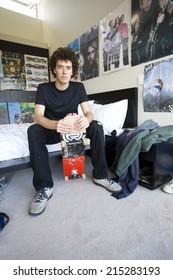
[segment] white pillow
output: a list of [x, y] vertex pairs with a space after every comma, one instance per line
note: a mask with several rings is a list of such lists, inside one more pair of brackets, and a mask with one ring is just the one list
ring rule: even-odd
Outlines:
[[[78, 105], [78, 115], [81, 115], [79, 116], [83, 115], [83, 112], [80, 105]], [[91, 106], [94, 102], [94, 100], [89, 100], [89, 105]]]
[[123, 127], [126, 116], [128, 105], [128, 100], [126, 99], [122, 100], [117, 102], [111, 103], [105, 105], [97, 104], [94, 103], [89, 106], [91, 106], [91, 110], [93, 114], [93, 119], [101, 122], [103, 126], [104, 132], [104, 134], [108, 134], [109, 136], [113, 130], [120, 129]]

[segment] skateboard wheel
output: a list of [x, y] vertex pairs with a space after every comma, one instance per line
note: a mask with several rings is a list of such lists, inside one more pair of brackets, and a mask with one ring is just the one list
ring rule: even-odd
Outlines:
[[66, 147], [66, 143], [63, 139], [63, 141], [61, 141], [61, 145], [63, 149], [64, 148]]
[[88, 145], [89, 143], [88, 139], [86, 138], [84, 138], [83, 141], [83, 145]]
[[86, 176], [84, 172], [82, 175], [82, 179], [86, 179]]
[[69, 180], [68, 176], [66, 176], [64, 177], [65, 181], [68, 181]]

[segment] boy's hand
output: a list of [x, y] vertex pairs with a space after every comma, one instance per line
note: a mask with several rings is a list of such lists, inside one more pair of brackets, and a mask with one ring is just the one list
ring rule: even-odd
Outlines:
[[88, 119], [84, 116], [79, 116], [76, 114], [68, 114], [65, 118], [58, 121], [56, 125], [56, 131], [62, 134], [69, 134], [74, 132], [75, 131], [79, 131], [81, 132], [85, 130], [89, 125]]
[[56, 131], [62, 134], [69, 134], [73, 132], [74, 131], [74, 127], [73, 124], [66, 121], [65, 119], [65, 118], [58, 121], [57, 122], [56, 127]]
[[88, 126], [89, 128], [89, 123], [87, 118], [84, 116], [80, 116], [76, 121], [74, 124], [74, 130], [77, 131], [84, 131]]

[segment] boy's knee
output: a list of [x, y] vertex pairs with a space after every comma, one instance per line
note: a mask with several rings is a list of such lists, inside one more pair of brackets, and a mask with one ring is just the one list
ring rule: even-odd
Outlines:
[[32, 137], [32, 136], [36, 135], [40, 128], [40, 125], [36, 124], [34, 124], [30, 126], [29, 127], [27, 131], [28, 137]]
[[98, 135], [102, 136], [104, 135], [102, 123], [98, 121], [95, 120], [90, 123], [89, 134], [92, 135]]
[[99, 130], [103, 130], [103, 127], [101, 122], [99, 121], [93, 120], [90, 125], [91, 128], [97, 130], [95, 129]]

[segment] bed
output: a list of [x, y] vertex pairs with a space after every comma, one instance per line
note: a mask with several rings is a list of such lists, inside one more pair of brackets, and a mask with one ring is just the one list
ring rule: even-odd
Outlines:
[[[135, 87], [125, 89], [108, 91], [106, 92], [96, 93], [88, 95], [93, 112], [96, 120], [100, 118], [102, 122], [106, 122], [108, 128], [105, 127], [105, 147], [107, 160], [109, 166], [113, 156], [112, 150], [115, 143], [115, 137], [119, 130], [123, 128], [133, 128], [137, 126], [138, 102], [138, 89]], [[24, 124], [18, 124], [0, 125], [0, 175], [3, 174], [30, 167], [30, 160], [26, 132], [29, 125], [31, 124], [26, 123]], [[20, 91], [8, 90], [6, 91], [0, 91], [0, 102], [35, 102], [35, 91], [27, 92], [29, 91]], [[61, 156], [61, 148], [60, 143], [53, 145], [48, 145], [49, 156]], [[117, 127], [113, 125], [118, 121]], [[10, 156], [7, 156], [7, 149], [9, 152]], [[13, 152], [17, 152], [20, 151], [19, 155]], [[14, 140], [15, 136], [17, 139], [16, 143]], [[2, 151], [4, 151], [4, 158], [2, 155]], [[123, 110], [122, 109], [122, 105], [121, 100], [123, 103]], [[124, 112], [122, 119], [122, 110]]]

